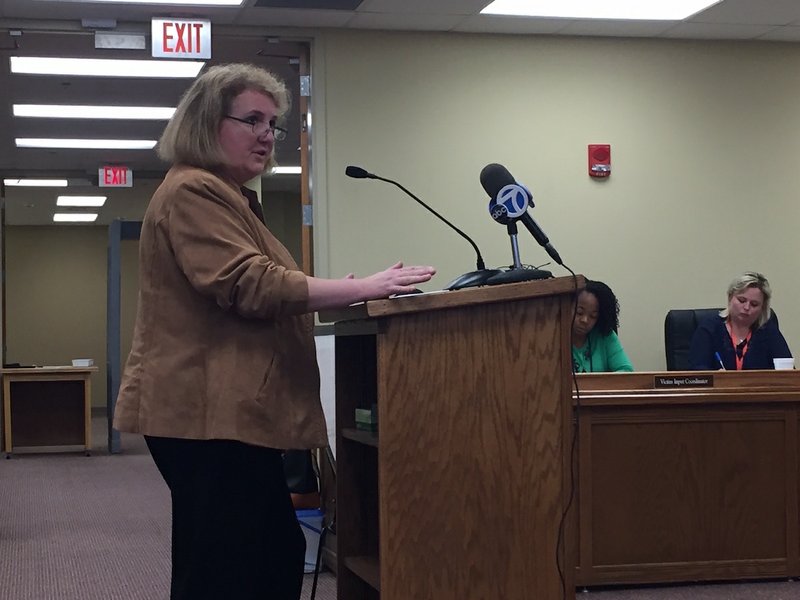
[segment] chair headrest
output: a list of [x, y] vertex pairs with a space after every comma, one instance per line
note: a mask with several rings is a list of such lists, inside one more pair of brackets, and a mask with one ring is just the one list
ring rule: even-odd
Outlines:
[[719, 314], [722, 308], [703, 308], [699, 309], [675, 309], [668, 311], [665, 320], [665, 349], [667, 370], [688, 370], [688, 353], [692, 337], [700, 322], [708, 318]]

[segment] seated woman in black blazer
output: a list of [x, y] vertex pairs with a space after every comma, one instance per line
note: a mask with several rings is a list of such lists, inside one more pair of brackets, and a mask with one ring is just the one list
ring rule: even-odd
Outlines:
[[699, 325], [692, 338], [689, 353], [690, 368], [696, 370], [712, 370], [773, 369], [773, 358], [788, 358], [792, 356], [787, 344], [770, 310], [771, 291], [768, 280], [762, 275], [754, 272], [747, 272], [732, 281], [728, 289], [728, 306], [716, 316], [708, 318]]

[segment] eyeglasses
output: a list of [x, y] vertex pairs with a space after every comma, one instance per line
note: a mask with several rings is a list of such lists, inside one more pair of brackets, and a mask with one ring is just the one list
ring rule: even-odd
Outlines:
[[274, 121], [267, 122], [261, 121], [253, 117], [245, 118], [241, 118], [230, 115], [224, 115], [225, 117], [251, 126], [253, 132], [257, 137], [261, 137], [268, 131], [272, 132], [276, 141], [282, 141], [286, 138], [287, 130], [277, 126]]

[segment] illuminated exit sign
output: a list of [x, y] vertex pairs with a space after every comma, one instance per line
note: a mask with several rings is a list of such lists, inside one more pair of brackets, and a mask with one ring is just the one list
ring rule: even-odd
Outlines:
[[171, 19], [153, 18], [151, 22], [152, 46], [152, 56], [162, 58], [182, 58], [205, 59], [211, 58], [211, 20]]
[[99, 178], [98, 182], [99, 187], [133, 187], [133, 173], [128, 167], [122, 166], [104, 166], [99, 169]]

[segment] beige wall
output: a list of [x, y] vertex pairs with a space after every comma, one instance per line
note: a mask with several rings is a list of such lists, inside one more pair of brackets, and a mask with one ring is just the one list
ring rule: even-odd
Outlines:
[[[325, 165], [320, 175], [328, 184], [315, 199], [326, 202], [327, 223], [315, 223], [333, 276], [375, 271], [400, 258], [412, 263], [433, 263], [441, 273], [426, 289], [437, 289], [461, 272], [475, 268], [470, 246], [397, 190], [379, 182], [345, 178], [344, 167], [351, 163], [400, 181], [475, 237], [490, 265], [509, 265], [510, 249], [505, 229], [491, 221], [477, 176], [486, 164], [499, 161], [534, 191], [536, 205], [533, 214], [569, 266], [579, 273], [608, 282], [618, 293], [622, 307], [620, 335], [638, 370], [664, 369], [663, 322], [668, 308], [722, 306], [727, 282], [742, 269], [761, 269], [773, 283], [775, 306], [790, 347], [800, 353], [800, 318], [793, 309], [800, 290], [793, 258], [798, 249], [797, 163], [800, 158], [800, 46], [783, 44], [424, 34], [333, 32], [320, 37], [318, 70], [324, 70]], [[609, 181], [597, 182], [587, 176], [588, 143], [611, 143], [613, 171]], [[522, 261], [540, 264], [549, 259], [525, 232], [520, 231]]]
[[[105, 228], [81, 226], [67, 227], [25, 227], [6, 228], [7, 362], [42, 365], [70, 364], [72, 358], [93, 358], [100, 371], [92, 379], [92, 404], [96, 407], [106, 406], [106, 309], [108, 232]], [[137, 243], [123, 242], [121, 260], [123, 280], [122, 327], [123, 334], [122, 347], [129, 348], [135, 309], [137, 258]]]
[[263, 205], [265, 221], [271, 232], [278, 237], [290, 252], [297, 263], [302, 266], [301, 230], [302, 226], [302, 213], [299, 207], [299, 192], [269, 191], [264, 190], [263, 195]]

